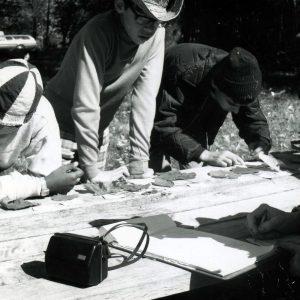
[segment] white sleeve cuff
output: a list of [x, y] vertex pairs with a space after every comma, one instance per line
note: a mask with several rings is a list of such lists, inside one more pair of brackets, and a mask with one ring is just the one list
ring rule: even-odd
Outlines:
[[25, 199], [29, 197], [39, 196], [41, 195], [42, 183], [41, 178], [33, 176], [27, 175], [23, 175], [15, 171], [8, 175], [0, 176], [0, 198], [7, 198], [11, 201], [16, 200]]

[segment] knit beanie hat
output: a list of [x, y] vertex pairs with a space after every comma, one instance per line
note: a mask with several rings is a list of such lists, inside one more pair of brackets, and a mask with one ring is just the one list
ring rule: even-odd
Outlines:
[[9, 126], [20, 126], [28, 121], [35, 111], [43, 92], [43, 83], [39, 72], [37, 68], [26, 61], [22, 59], [11, 59], [0, 64], [0, 125]]
[[262, 79], [262, 75], [257, 61], [255, 57], [251, 53], [244, 49], [239, 47], [234, 47], [230, 52], [228, 56], [224, 58], [222, 62], [222, 66], [216, 77], [214, 81], [217, 86], [235, 102], [239, 104], [247, 104], [252, 102], [259, 94], [261, 89]]

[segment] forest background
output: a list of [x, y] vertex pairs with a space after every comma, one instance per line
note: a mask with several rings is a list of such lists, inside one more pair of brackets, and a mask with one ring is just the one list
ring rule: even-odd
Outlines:
[[[290, 150], [290, 140], [299, 138], [298, 133], [300, 129], [300, 105], [299, 101], [300, 87], [300, 0], [185, 0], [183, 10], [179, 18], [167, 24], [166, 46], [170, 47], [176, 43], [191, 42], [206, 44], [223, 49], [227, 51], [236, 46], [242, 46], [256, 55], [263, 71], [264, 87], [260, 97], [261, 106], [269, 122], [273, 143], [273, 151]], [[36, 38], [38, 45], [38, 49], [32, 53], [30, 59], [39, 69], [45, 83], [57, 72], [66, 50], [73, 37], [84, 24], [95, 15], [113, 7], [113, 0], [0, 0], [0, 30], [7, 34], [29, 34]], [[128, 148], [128, 116], [130, 109], [130, 102], [126, 99], [110, 127], [111, 136], [110, 145], [111, 150], [108, 164], [109, 168], [127, 162]], [[248, 155], [248, 149], [244, 142], [240, 140], [236, 129], [229, 116], [215, 140], [214, 149], [228, 149], [239, 154], [246, 159]]]

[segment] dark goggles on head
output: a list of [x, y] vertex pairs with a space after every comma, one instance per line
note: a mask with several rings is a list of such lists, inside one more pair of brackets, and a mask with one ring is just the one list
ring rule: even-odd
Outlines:
[[161, 25], [161, 26], [165, 26], [166, 22], [162, 22], [154, 18], [150, 18], [144, 14], [142, 10], [135, 4], [130, 0], [126, 0], [125, 2], [135, 15], [135, 20], [139, 25], [146, 26], [152, 25], [155, 23], [157, 23]]

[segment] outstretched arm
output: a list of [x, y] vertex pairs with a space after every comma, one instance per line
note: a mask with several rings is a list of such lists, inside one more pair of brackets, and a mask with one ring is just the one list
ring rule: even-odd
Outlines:
[[165, 43], [164, 45], [165, 32], [164, 28], [158, 28], [155, 38], [152, 45], [152, 53], [140, 74], [133, 87], [131, 102], [130, 130], [129, 134], [130, 144], [130, 172], [134, 174], [146, 172], [149, 158], [150, 137], [153, 126], [156, 108], [156, 99], [159, 88], [161, 82], [162, 72], [164, 61], [164, 57]]
[[[99, 169], [97, 165], [99, 154], [99, 138], [100, 110], [100, 98], [104, 80], [105, 66], [105, 58], [108, 47], [105, 43], [105, 38], [101, 37], [97, 32], [89, 32], [79, 41], [78, 54], [79, 58], [77, 63], [76, 70], [77, 75], [76, 82], [76, 87], [74, 93], [73, 100], [72, 115], [74, 123], [76, 139], [79, 157], [79, 163], [84, 172], [87, 179], [97, 183], [116, 180], [121, 177], [128, 174], [127, 169], [122, 167], [113, 171], [104, 171]], [[95, 50], [94, 43], [100, 43], [102, 42], [99, 52]]]
[[0, 200], [6, 198], [10, 201], [24, 199], [36, 196], [40, 196], [42, 187], [42, 182], [39, 177], [32, 176], [28, 175], [23, 175], [16, 171], [15, 171], [7, 175], [0, 176]]
[[[48, 188], [50, 194], [61, 193], [66, 193], [73, 188], [73, 187], [80, 179], [83, 174], [83, 172], [77, 167], [78, 163], [73, 163], [68, 165], [62, 166], [55, 170], [45, 177], [39, 177], [32, 175], [22, 174], [17, 171], [13, 171], [7, 175], [0, 176], [0, 200], [5, 198], [11, 201], [25, 199], [31, 197], [37, 197], [42, 196], [43, 187], [44, 188]], [[44, 187], [44, 183], [47, 185]]]
[[239, 130], [240, 137], [244, 139], [248, 146], [250, 150], [254, 150], [261, 147], [266, 154], [271, 149], [271, 141], [269, 128], [266, 117], [264, 115], [260, 107], [258, 99], [246, 106], [241, 106], [239, 112], [236, 114], [232, 114], [234, 122]]
[[247, 216], [247, 226], [251, 234], [258, 237], [263, 238], [272, 238], [280, 236], [287, 234], [298, 233], [300, 230], [300, 213], [298, 212], [288, 213], [275, 208], [270, 206], [266, 204], [261, 204], [260, 206]]

